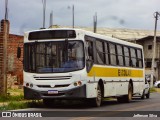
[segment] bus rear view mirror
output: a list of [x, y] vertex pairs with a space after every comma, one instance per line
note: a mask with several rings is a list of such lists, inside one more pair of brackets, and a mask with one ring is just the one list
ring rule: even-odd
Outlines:
[[21, 56], [21, 48], [19, 47], [17, 47], [17, 58], [19, 59]]

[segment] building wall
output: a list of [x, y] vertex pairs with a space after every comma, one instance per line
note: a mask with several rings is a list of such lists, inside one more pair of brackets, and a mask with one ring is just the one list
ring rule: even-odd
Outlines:
[[[22, 72], [23, 70], [23, 68], [22, 61], [18, 60], [17, 57], [17, 47], [19, 46], [23, 48], [23, 36], [16, 35], [10, 34], [9, 34], [8, 49], [7, 48], [8, 52], [8, 71], [10, 72], [14, 71], [15, 72]], [[23, 54], [22, 55], [23, 57]]]
[[[146, 39], [138, 41], [135, 42], [142, 45], [144, 50], [144, 54], [146, 69], [146, 74], [151, 74], [151, 68], [152, 62], [153, 52], [153, 38], [149, 38], [151, 39]], [[154, 75], [158, 81], [160, 78], [160, 40], [158, 37], [157, 39], [156, 46], [156, 50], [155, 63], [155, 67], [154, 65], [155, 71], [155, 75]], [[151, 50], [149, 47], [150, 46], [152, 46], [151, 48], [152, 48]]]

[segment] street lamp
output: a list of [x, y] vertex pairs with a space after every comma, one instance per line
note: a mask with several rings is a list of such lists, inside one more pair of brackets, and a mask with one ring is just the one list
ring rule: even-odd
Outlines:
[[151, 72], [151, 76], [150, 87], [153, 87], [153, 79], [154, 79], [153, 75], [155, 75], [155, 68], [154, 70], [155, 64], [155, 58], [156, 54], [155, 56], [156, 52], [156, 36], [157, 26], [157, 22], [159, 15], [160, 17], [160, 12], [156, 12], [154, 13], [155, 23], [154, 35], [153, 46], [153, 50], [152, 63]]

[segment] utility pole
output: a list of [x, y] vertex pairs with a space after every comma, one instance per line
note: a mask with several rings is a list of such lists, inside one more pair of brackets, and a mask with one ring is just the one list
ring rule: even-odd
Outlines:
[[74, 12], [75, 8], [74, 10], [74, 4], [73, 6], [72, 4], [72, 8], [71, 7], [70, 5], [69, 7], [68, 5], [68, 9], [71, 9], [72, 9], [72, 24], [72, 28], [74, 28], [74, 24], [75, 18], [74, 19], [75, 13]]
[[50, 27], [53, 25], [53, 11], [51, 11], [50, 16], [49, 26], [50, 24], [49, 28]]
[[74, 4], [72, 7], [72, 26], [74, 29]]
[[156, 38], [157, 24], [158, 18], [160, 15], [160, 13], [159, 12], [155, 12], [154, 15], [155, 19], [155, 23], [154, 36], [153, 45], [153, 49], [152, 54], [153, 52], [152, 61], [151, 74], [150, 88], [151, 87], [153, 87], [153, 81], [155, 73], [155, 67], [154, 69], [155, 65], [156, 49]]
[[8, 0], [5, 0], [5, 13], [4, 20], [1, 21], [1, 34], [2, 36], [0, 38], [0, 59], [1, 57], [0, 61], [1, 65], [0, 63], [0, 95], [7, 95], [7, 43], [9, 36], [9, 21], [7, 20], [8, 18]]
[[9, 19], [8, 18], [8, 0], [5, 0], [5, 20]]
[[9, 24], [8, 20], [4, 20], [4, 36], [3, 45], [4, 49], [3, 47], [3, 53], [4, 55], [3, 58], [4, 56], [3, 61], [3, 77], [4, 81], [3, 79], [4, 91], [3, 89], [4, 93], [2, 94], [6, 95], [7, 93], [7, 48], [8, 34], [9, 34], [8, 31], [8, 24]]
[[45, 28], [45, 18], [46, 6], [46, 0], [42, 0], [43, 8], [43, 28]]
[[96, 12], [94, 17], [93, 15], [93, 27], [94, 25], [93, 32], [96, 33], [97, 31], [97, 14]]

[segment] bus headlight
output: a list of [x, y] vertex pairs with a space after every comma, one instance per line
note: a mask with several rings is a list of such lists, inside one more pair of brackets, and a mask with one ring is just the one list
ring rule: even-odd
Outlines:
[[33, 84], [31, 83], [26, 83], [26, 87], [28, 87], [32, 88], [33, 86]]
[[33, 86], [32, 82], [30, 85], [31, 89]]
[[26, 87], [29, 87], [29, 83], [26, 83]]
[[78, 82], [74, 82], [74, 86], [81, 86], [82, 84], [82, 82], [80, 81], [76, 81]]
[[78, 81], [78, 85], [81, 86], [82, 84], [82, 82], [80, 81]]

